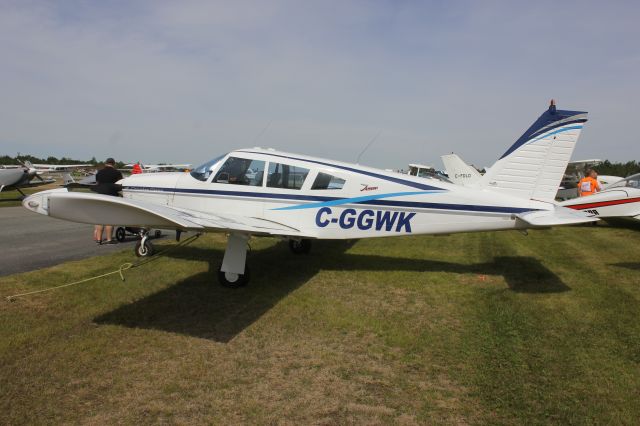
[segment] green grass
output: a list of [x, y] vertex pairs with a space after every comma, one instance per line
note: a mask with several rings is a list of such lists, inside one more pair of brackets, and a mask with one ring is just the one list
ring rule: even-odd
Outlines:
[[[285, 245], [273, 239], [254, 239], [249, 257], [253, 280], [249, 286], [235, 291], [218, 286], [212, 272], [223, 256], [224, 236], [210, 235], [143, 267], [127, 271], [125, 283], [114, 277], [0, 304], [0, 405], [3, 424], [45, 423], [388, 423], [555, 424], [636, 423], [640, 410], [640, 225], [627, 221], [620, 226], [575, 227], [531, 232], [527, 237], [515, 232], [366, 240], [355, 242], [315, 242], [310, 256], [292, 256]], [[69, 263], [44, 270], [0, 278], [0, 292], [5, 295], [57, 285], [111, 270], [133, 258], [129, 250], [102, 257]]]

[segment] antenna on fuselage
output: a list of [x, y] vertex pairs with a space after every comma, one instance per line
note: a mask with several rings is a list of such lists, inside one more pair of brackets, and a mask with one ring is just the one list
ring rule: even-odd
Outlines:
[[359, 164], [360, 158], [375, 141], [380, 135], [382, 131], [381, 129], [370, 141], [360, 153], [357, 158], [356, 160], [356, 164]]
[[272, 119], [258, 134], [254, 139], [253, 143], [255, 146], [255, 144], [258, 140], [268, 129], [271, 125], [273, 121]]

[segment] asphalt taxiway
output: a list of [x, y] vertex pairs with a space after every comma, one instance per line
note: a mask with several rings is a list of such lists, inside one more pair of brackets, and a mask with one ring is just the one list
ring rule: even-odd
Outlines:
[[132, 250], [135, 243], [135, 237], [128, 238], [125, 242], [113, 245], [97, 245], [93, 240], [93, 225], [80, 224], [56, 219], [33, 213], [22, 207], [2, 207], [0, 211], [0, 276], [29, 271], [55, 265], [66, 261], [86, 258], [120, 250], [125, 246]]

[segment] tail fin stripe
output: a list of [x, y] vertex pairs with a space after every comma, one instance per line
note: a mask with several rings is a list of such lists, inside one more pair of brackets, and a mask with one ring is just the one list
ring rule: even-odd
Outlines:
[[582, 114], [574, 115], [551, 123], [531, 133], [530, 137], [545, 132], [554, 128], [569, 124], [579, 123], [583, 123], [587, 121], [586, 114]]
[[[501, 159], [507, 156], [522, 146], [527, 144], [544, 138], [551, 135], [565, 132], [571, 130], [578, 130], [584, 127], [580, 125], [578, 126], [570, 126], [566, 128], [562, 128], [554, 132], [548, 133], [543, 134], [533, 139], [527, 139], [519, 141], [506, 151], [501, 158]], [[566, 123], [554, 127], [547, 130], [550, 130], [570, 123]], [[586, 122], [586, 118], [585, 120], [575, 121], [581, 123]]]

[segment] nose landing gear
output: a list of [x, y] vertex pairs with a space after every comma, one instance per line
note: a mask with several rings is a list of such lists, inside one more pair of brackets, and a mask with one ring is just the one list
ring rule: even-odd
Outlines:
[[134, 249], [137, 257], [148, 257], [153, 255], [155, 250], [153, 244], [148, 240], [149, 236], [148, 230], [143, 233], [141, 240], [137, 241]]

